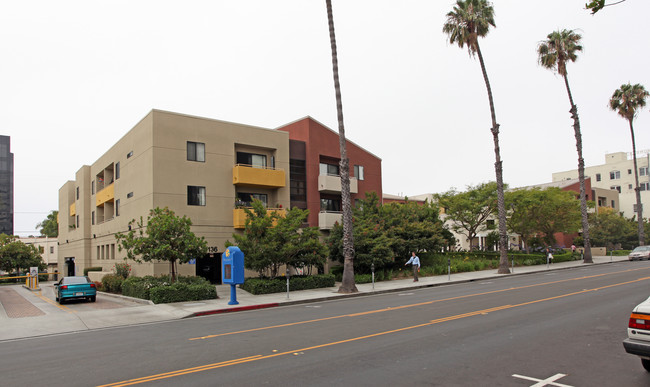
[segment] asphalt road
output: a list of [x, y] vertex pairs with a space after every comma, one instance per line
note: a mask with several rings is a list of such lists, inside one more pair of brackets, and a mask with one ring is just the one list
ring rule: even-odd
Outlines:
[[127, 327], [98, 330], [0, 343], [0, 385], [103, 385], [118, 386], [139, 384], [173, 386], [242, 385], [361, 385], [520, 386], [650, 386], [650, 374], [643, 369], [638, 358], [625, 353], [622, 346], [631, 309], [650, 295], [650, 262], [618, 263], [477, 282], [341, 300]]

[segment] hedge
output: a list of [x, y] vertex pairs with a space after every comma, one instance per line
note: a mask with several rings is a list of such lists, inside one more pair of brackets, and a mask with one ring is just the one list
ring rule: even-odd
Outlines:
[[124, 281], [123, 277], [112, 274], [107, 274], [102, 279], [102, 286], [104, 291], [112, 293], [122, 293], [122, 286]]
[[[272, 279], [268, 278], [246, 278], [244, 283], [240, 285], [240, 288], [254, 295], [286, 292], [286, 277], [277, 277]], [[330, 287], [335, 286], [335, 276], [332, 274], [327, 274], [323, 275], [315, 275], [291, 276], [289, 280], [290, 291], [303, 290]]]
[[83, 270], [84, 274], [84, 276], [88, 276], [88, 272], [93, 271], [103, 271], [103, 268], [101, 267], [88, 267]]
[[160, 286], [152, 287], [150, 290], [151, 301], [156, 304], [163, 303], [181, 302], [188, 301], [196, 301], [217, 298], [216, 287], [210, 284], [192, 284], [177, 282], [168, 286]]

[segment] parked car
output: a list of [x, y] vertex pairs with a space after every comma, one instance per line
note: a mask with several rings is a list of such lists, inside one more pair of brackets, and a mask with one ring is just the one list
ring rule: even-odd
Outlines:
[[637, 247], [629, 253], [628, 258], [631, 262], [632, 261], [636, 259], [642, 260], [643, 259], [650, 259], [650, 246], [640, 246], [638, 247]]
[[623, 341], [623, 345], [627, 353], [639, 356], [641, 359], [642, 364], [646, 371], [650, 372], [650, 298], [635, 307], [632, 312], [629, 320], [628, 329], [628, 338]]
[[64, 304], [64, 300], [84, 298], [92, 302], [96, 302], [96, 285], [86, 276], [70, 276], [68, 277], [64, 277], [54, 285], [56, 294], [56, 299], [60, 304]]

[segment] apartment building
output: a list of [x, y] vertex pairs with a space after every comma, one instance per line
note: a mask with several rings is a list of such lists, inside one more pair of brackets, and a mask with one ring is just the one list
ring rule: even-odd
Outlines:
[[0, 232], [9, 235], [14, 235], [14, 156], [10, 149], [10, 137], [0, 135]]
[[38, 250], [44, 262], [47, 266], [47, 271], [52, 273], [58, 269], [58, 239], [54, 237], [41, 236], [37, 237], [29, 236], [31, 237], [20, 237], [17, 239], [25, 244], [34, 245]]
[[[306, 117], [280, 127], [278, 131], [289, 133], [290, 169], [290, 196], [291, 206], [309, 210], [308, 224], [326, 233], [337, 223], [342, 221], [340, 169], [340, 149], [338, 133], [310, 117]], [[365, 198], [366, 193], [375, 191], [381, 199], [382, 195], [381, 159], [347, 139], [346, 148], [349, 161], [350, 187], [352, 202]]]
[[[598, 190], [597, 194], [591, 199], [622, 212], [624, 216], [630, 218], [636, 215], [636, 195], [634, 189], [635, 185], [634, 162], [630, 154], [623, 152], [605, 154], [605, 164], [594, 166], [585, 167], [585, 176], [591, 178], [591, 187]], [[637, 158], [637, 162], [642, 204], [650, 203], [650, 177], [648, 152], [644, 151], [642, 156]], [[576, 168], [575, 170], [553, 173], [551, 178], [555, 182], [578, 178], [578, 172]], [[618, 193], [618, 202], [606, 192], [612, 190]], [[650, 215], [645, 213], [648, 207], [644, 206], [644, 218]]]
[[[287, 132], [157, 110], [152, 110], [92, 165], [84, 165], [76, 172], [75, 179], [65, 183], [59, 191], [59, 242], [58, 269], [66, 275], [80, 275], [86, 267], [102, 267], [104, 272], [110, 272], [116, 262], [122, 262], [126, 252], [120, 252], [116, 244], [115, 233], [128, 231], [129, 221], [142, 217], [146, 220], [149, 210], [158, 207], [168, 207], [180, 216], [187, 215], [193, 221], [192, 232], [207, 239], [209, 252], [205, 257], [196, 257], [193, 264], [178, 265], [180, 275], [201, 275], [214, 282], [220, 282], [221, 258], [226, 240], [232, 240], [233, 231], [244, 228], [245, 214], [242, 208], [257, 197], [269, 207], [287, 208], [290, 204], [289, 185], [289, 136]], [[169, 263], [140, 263], [133, 266], [133, 275], [161, 275], [169, 272]]]

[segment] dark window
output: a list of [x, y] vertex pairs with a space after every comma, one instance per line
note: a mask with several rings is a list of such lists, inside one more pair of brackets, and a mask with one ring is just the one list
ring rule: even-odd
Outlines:
[[92, 211], [91, 214], [91, 224], [94, 225], [95, 223], [95, 211]]
[[117, 162], [115, 165], [115, 180], [119, 179], [120, 177], [120, 162]]
[[293, 207], [293, 202], [304, 202], [299, 204], [295, 204], [300, 208], [306, 208], [306, 166], [305, 160], [290, 159], [290, 198]]
[[248, 153], [244, 152], [237, 152], [237, 164], [242, 164], [251, 166], [256, 167], [264, 168], [267, 166], [266, 159], [266, 155]]
[[78, 201], [79, 197], [79, 187], [76, 187], [76, 198]]
[[611, 207], [614, 208], [615, 208], [615, 202], [613, 199], [611, 202]]
[[247, 193], [241, 192], [237, 194], [237, 201], [236, 205], [244, 207], [250, 207], [254, 199], [260, 200], [266, 208], [268, 205], [268, 198], [267, 194], [251, 193]]
[[115, 203], [115, 215], [118, 216], [120, 215], [120, 199], [117, 199]]
[[127, 195], [127, 198], [132, 198], [133, 196], [133, 192], [129, 192]]
[[487, 219], [489, 220], [486, 220], [486, 227], [488, 230], [492, 230], [495, 229], [495, 221], [491, 219]]
[[197, 186], [187, 186], [188, 190], [187, 204], [197, 206], [206, 206], [206, 194], [205, 187]]
[[631, 175], [632, 174], [632, 170], [630, 169], [628, 169], [628, 174]]
[[612, 180], [616, 179], [620, 179], [620, 171], [613, 171], [611, 172], [610, 173], [610, 179]]
[[50, 253], [53, 254], [54, 252], [54, 247], [51, 246], [50, 249]]
[[131, 152], [128, 152], [127, 157], [127, 159], [133, 156], [133, 151], [129, 151]]
[[187, 141], [187, 160], [190, 161], [205, 162], [205, 144], [198, 142], [193, 142]]
[[341, 210], [341, 203], [340, 199], [321, 198], [321, 211], [332, 212], [340, 212]]
[[75, 224], [78, 229], [79, 226], [79, 215], [76, 215], [76, 224]]
[[601, 181], [601, 174], [596, 174], [596, 181], [599, 181], [597, 182]]
[[340, 176], [339, 175], [339, 166], [335, 164], [332, 164], [320, 163], [320, 175]]
[[95, 194], [95, 182], [94, 179], [91, 183], [91, 194]]

